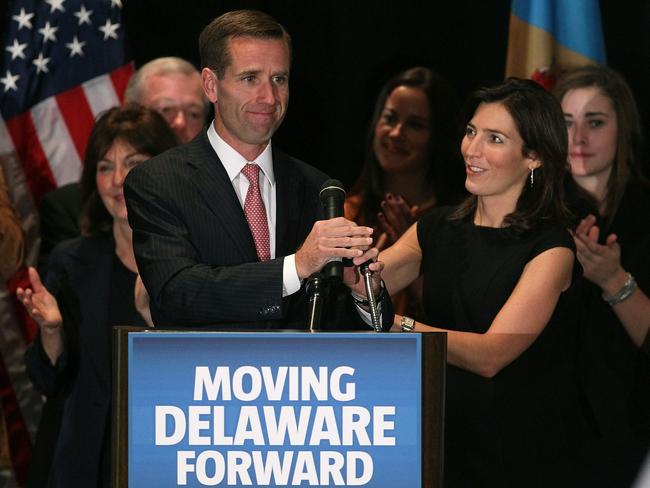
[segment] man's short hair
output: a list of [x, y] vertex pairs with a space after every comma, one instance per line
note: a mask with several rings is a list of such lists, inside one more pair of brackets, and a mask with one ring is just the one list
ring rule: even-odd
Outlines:
[[261, 39], [277, 39], [284, 40], [288, 48], [291, 59], [291, 37], [284, 27], [269, 15], [260, 11], [252, 10], [238, 10], [225, 13], [215, 19], [202, 30], [199, 39], [199, 49], [202, 67], [207, 67], [214, 71], [221, 80], [224, 76], [226, 68], [231, 64], [229, 45], [230, 39], [237, 37], [247, 37]]
[[139, 103], [143, 96], [142, 88], [145, 79], [150, 76], [159, 75], [183, 74], [189, 76], [200, 75], [199, 71], [190, 63], [182, 58], [174, 57], [161, 57], [150, 61], [143, 65], [133, 74], [128, 83], [125, 92], [125, 101]]

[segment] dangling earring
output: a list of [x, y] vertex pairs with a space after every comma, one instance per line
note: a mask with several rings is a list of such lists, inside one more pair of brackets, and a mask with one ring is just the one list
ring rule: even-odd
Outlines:
[[530, 188], [532, 189], [534, 185], [534, 169], [536, 168], [531, 168], [530, 173]]

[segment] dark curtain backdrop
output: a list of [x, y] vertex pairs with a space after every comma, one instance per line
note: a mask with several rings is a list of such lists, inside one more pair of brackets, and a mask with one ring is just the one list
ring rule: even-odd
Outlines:
[[[293, 38], [294, 52], [291, 81], [291, 99], [288, 115], [273, 141], [290, 153], [320, 168], [350, 186], [360, 170], [368, 124], [375, 98], [383, 82], [398, 70], [419, 64], [431, 67], [455, 83], [461, 99], [476, 87], [497, 83], [503, 79], [506, 53], [510, 2], [506, 0], [339, 1], [323, 2], [304, 1], [125, 0], [125, 23], [137, 66], [157, 56], [174, 55], [185, 58], [198, 65], [197, 38], [203, 27], [213, 18], [226, 11], [241, 8], [255, 8], [269, 13], [286, 26]], [[621, 72], [634, 88], [644, 120], [648, 121], [649, 99], [646, 88], [650, 80], [650, 3], [646, 0], [623, 1], [601, 0], [601, 10], [609, 65]]]

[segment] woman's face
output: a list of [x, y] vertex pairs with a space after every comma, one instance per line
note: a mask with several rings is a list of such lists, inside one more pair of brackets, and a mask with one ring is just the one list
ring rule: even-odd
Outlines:
[[535, 159], [523, 155], [523, 141], [508, 110], [501, 103], [480, 103], [466, 129], [466, 132], [461, 144], [461, 150], [466, 166], [466, 188], [470, 193], [483, 197], [504, 196], [516, 202], [530, 173], [530, 169], [539, 167], [539, 162]]
[[618, 130], [617, 116], [611, 100], [597, 87], [586, 87], [569, 90], [564, 96], [561, 103], [567, 125], [569, 144], [569, 157], [572, 173], [576, 178], [596, 176], [608, 179], [616, 155]]
[[422, 89], [404, 86], [399, 86], [392, 91], [387, 98], [374, 130], [373, 149], [377, 159], [383, 171], [389, 173], [419, 170], [428, 166], [431, 132], [431, 115], [426, 94]]
[[121, 220], [126, 221], [127, 217], [127, 212], [123, 192], [123, 185], [125, 177], [132, 168], [150, 158], [149, 155], [139, 153], [128, 144], [118, 139], [112, 145], [101, 160], [97, 163], [96, 178], [96, 183], [98, 192], [105, 207], [114, 220]]

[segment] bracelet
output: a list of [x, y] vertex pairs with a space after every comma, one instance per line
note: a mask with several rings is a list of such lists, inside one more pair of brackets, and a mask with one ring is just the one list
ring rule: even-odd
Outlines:
[[617, 292], [610, 296], [606, 296], [603, 292], [602, 298], [611, 306], [618, 304], [630, 297], [633, 292], [637, 289], [638, 285], [633, 276], [629, 273], [627, 273], [627, 278], [621, 289]]
[[[354, 301], [358, 305], [368, 307], [370, 302], [366, 298], [359, 295], [351, 291], [351, 295]], [[384, 298], [385, 292], [385, 287], [382, 279], [381, 287], [379, 292], [375, 298], [376, 303], [379, 303]]]
[[413, 332], [415, 327], [415, 320], [411, 318], [403, 315], [400, 321], [400, 327], [402, 332]]

